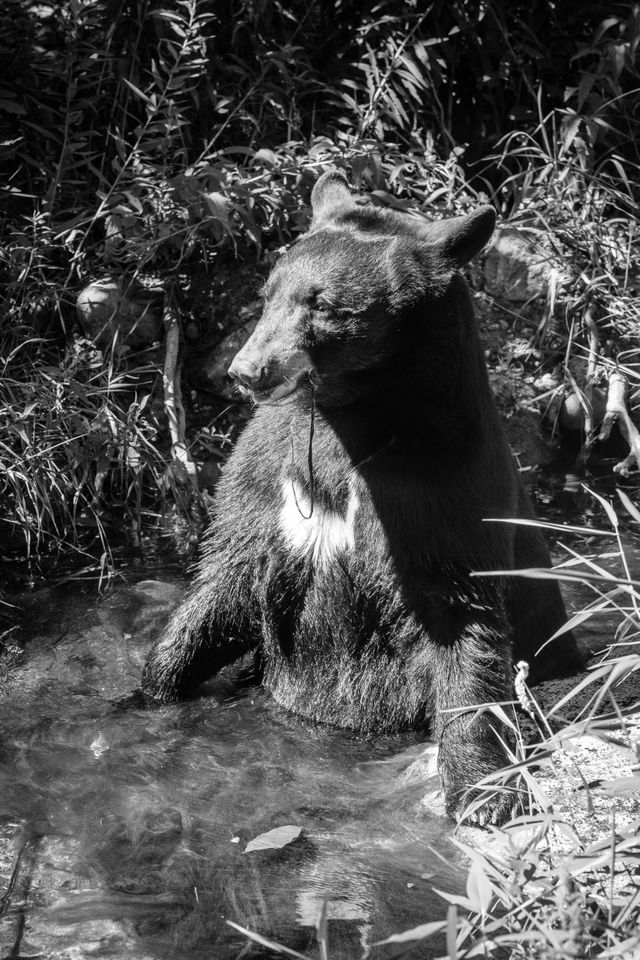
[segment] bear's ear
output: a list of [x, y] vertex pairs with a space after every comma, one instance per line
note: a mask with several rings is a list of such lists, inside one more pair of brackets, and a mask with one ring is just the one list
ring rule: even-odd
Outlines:
[[355, 206], [346, 178], [339, 171], [331, 171], [321, 175], [312, 190], [311, 201], [313, 216], [311, 225], [312, 229], [331, 220], [336, 212], [345, 212]]
[[460, 267], [467, 263], [482, 250], [491, 237], [496, 224], [496, 215], [492, 206], [486, 205], [468, 215], [430, 223], [426, 229], [424, 238], [440, 257], [455, 266]]

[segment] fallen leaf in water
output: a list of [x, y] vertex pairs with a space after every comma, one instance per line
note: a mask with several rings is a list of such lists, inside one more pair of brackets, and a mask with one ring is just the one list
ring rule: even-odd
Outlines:
[[245, 853], [259, 850], [270, 849], [279, 849], [287, 845], [299, 837], [302, 832], [302, 828], [294, 825], [286, 825], [266, 832], [249, 841], [245, 849]]
[[98, 758], [107, 751], [109, 750], [109, 746], [105, 738], [101, 733], [91, 744], [89, 749], [93, 752], [94, 756]]

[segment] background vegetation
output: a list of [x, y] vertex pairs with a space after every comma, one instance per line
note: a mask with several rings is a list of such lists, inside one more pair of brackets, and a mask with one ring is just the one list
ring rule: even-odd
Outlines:
[[[562, 3], [551, 0], [386, 0], [370, 3], [354, 0], [0, 0], [0, 120], [0, 549], [4, 557], [26, 558], [36, 576], [60, 555], [96, 554], [99, 572], [108, 571], [116, 527], [137, 538], [167, 510], [193, 517], [200, 501], [189, 469], [200, 444], [221, 452], [229, 435], [225, 419], [205, 428], [188, 416], [186, 449], [175, 441], [181, 410], [167, 401], [167, 381], [180, 385], [169, 357], [185, 331], [197, 344], [210, 334], [211, 308], [225, 266], [249, 260], [259, 268], [306, 227], [309, 192], [321, 170], [335, 164], [378, 202], [417, 207], [432, 216], [448, 215], [488, 198], [511, 222], [542, 230], [567, 268], [567, 279], [551, 296], [530, 347], [552, 379], [537, 401], [540, 414], [557, 397], [570, 398], [584, 429], [584, 453], [617, 416], [631, 450], [623, 470], [636, 469], [640, 452], [632, 416], [640, 394], [638, 190], [640, 157], [640, 6], [623, 3]], [[546, 812], [534, 822], [538, 836], [499, 865], [474, 854], [467, 895], [449, 904], [448, 918], [392, 939], [399, 957], [432, 932], [446, 932], [448, 956], [533, 956], [538, 957], [637, 956], [638, 893], [633, 900], [580, 878], [623, 855], [637, 861], [637, 830], [560, 865], [547, 855], [546, 840], [559, 821]], [[157, 302], [167, 336], [142, 347], [120, 342], [117, 328], [93, 342], [77, 324], [75, 300], [88, 282], [110, 276], [129, 297]], [[595, 585], [594, 611], [608, 604], [622, 611], [622, 638], [635, 643], [639, 627], [637, 586], [626, 569], [616, 583], [590, 559], [584, 561]], [[545, 728], [536, 756], [549, 755], [558, 742]], [[630, 501], [623, 502], [632, 524], [640, 518]], [[614, 659], [602, 681], [621, 676]], [[638, 669], [637, 655], [623, 666], [627, 672]]]
[[[603, 20], [601, 4], [456, 0], [359, 2], [355, 0], [216, 0], [63, 0], [55, 3], [3, 0], [0, 9], [1, 222], [0, 516], [4, 549], [42, 564], [45, 557], [98, 545], [107, 564], [113, 517], [137, 534], [172, 505], [193, 515], [194, 492], [170, 438], [160, 376], [165, 360], [162, 344], [142, 350], [112, 340], [87, 341], [75, 318], [75, 297], [90, 281], [110, 276], [133, 298], [151, 288], [183, 330], [197, 339], [206, 333], [221, 265], [237, 258], [263, 263], [306, 227], [309, 191], [322, 169], [336, 164], [380, 202], [412, 205], [438, 217], [489, 198], [504, 216], [545, 229], [572, 270], [570, 280], [562, 289], [551, 359], [565, 361], [554, 390], [571, 388], [592, 432], [589, 410], [594, 390], [604, 395], [612, 366], [624, 366], [633, 404], [637, 382], [637, 194], [640, 133], [639, 7], [614, 3]], [[227, 428], [212, 427], [208, 445], [224, 444]]]

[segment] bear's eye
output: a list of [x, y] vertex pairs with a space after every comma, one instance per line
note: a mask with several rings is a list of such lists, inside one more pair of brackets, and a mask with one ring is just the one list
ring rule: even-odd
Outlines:
[[331, 305], [327, 299], [319, 292], [313, 292], [308, 299], [308, 303], [312, 310], [320, 312], [327, 312], [331, 307]]

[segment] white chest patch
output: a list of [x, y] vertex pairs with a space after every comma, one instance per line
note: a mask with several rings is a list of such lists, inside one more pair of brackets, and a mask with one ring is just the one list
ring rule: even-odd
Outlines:
[[312, 508], [308, 496], [294, 480], [286, 479], [282, 485], [283, 504], [279, 519], [279, 525], [288, 545], [298, 556], [310, 558], [315, 565], [321, 568], [327, 568], [338, 555], [353, 551], [355, 542], [354, 530], [355, 518], [359, 503], [353, 484], [351, 484], [347, 509], [344, 516], [317, 503]]

